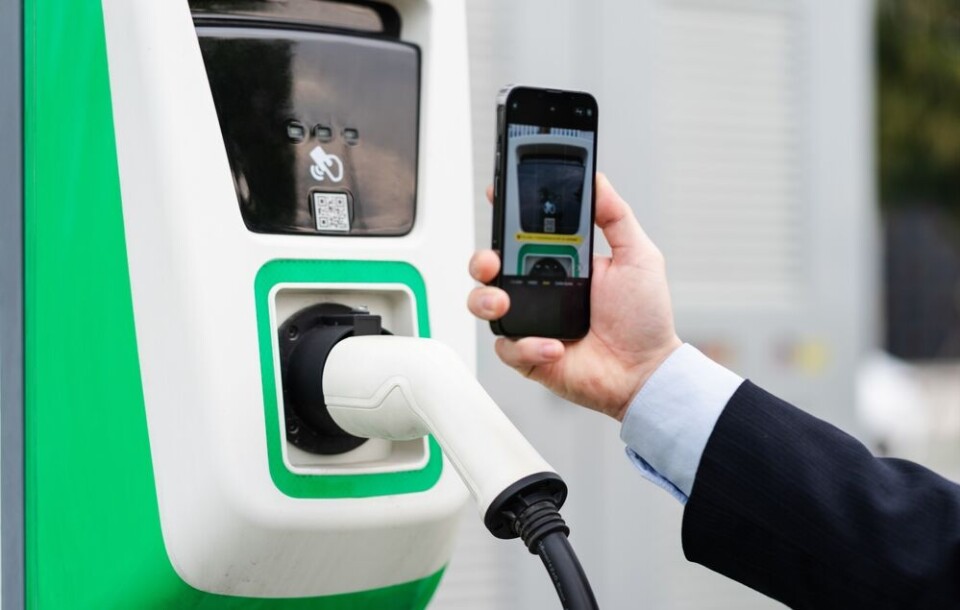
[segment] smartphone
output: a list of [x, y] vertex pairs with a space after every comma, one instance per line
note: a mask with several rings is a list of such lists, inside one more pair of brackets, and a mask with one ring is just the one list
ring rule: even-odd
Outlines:
[[495, 157], [492, 247], [501, 257], [501, 273], [491, 282], [509, 294], [511, 304], [507, 315], [490, 323], [495, 334], [511, 337], [536, 336], [572, 340], [581, 338], [589, 331], [591, 275], [595, 205], [595, 178], [598, 111], [596, 100], [589, 93], [509, 85], [499, 93], [497, 103], [497, 141]]

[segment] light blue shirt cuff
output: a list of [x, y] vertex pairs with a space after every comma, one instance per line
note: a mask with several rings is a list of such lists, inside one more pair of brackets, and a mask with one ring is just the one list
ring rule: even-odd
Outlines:
[[709, 359], [693, 346], [684, 344], [670, 355], [647, 381], [633, 400], [622, 423], [621, 437], [627, 446], [627, 454], [644, 477], [666, 490], [684, 504], [690, 495], [699, 462], [714, 427], [726, 404], [743, 381], [741, 377]]
[[627, 456], [640, 472], [643, 477], [655, 485], [666, 491], [670, 495], [684, 505], [688, 502], [689, 496], [683, 492], [658, 472], [645, 460], [633, 450], [628, 447], [626, 449]]

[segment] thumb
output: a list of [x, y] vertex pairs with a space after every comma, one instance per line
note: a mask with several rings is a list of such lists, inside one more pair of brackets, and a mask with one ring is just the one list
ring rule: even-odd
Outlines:
[[596, 224], [603, 232], [611, 248], [614, 260], [619, 263], [635, 264], [640, 262], [645, 251], [656, 247], [641, 227], [629, 205], [620, 197], [604, 174], [598, 172], [596, 180]]

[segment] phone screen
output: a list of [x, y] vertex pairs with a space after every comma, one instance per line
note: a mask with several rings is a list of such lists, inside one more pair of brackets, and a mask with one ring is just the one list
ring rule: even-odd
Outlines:
[[589, 291], [592, 257], [594, 184], [596, 143], [596, 102], [587, 94], [525, 88], [510, 90], [504, 102], [500, 119], [496, 182], [498, 210], [495, 216], [495, 248], [500, 250], [502, 266], [499, 285], [511, 295], [511, 309], [498, 328], [502, 334], [551, 336], [572, 339], [585, 333], [589, 323]]
[[573, 286], [582, 284], [590, 275], [592, 211], [591, 207], [593, 179], [587, 169], [592, 167], [594, 133], [590, 131], [516, 123], [507, 125], [507, 173], [505, 183], [504, 241], [502, 253], [503, 275], [538, 281], [542, 285]]

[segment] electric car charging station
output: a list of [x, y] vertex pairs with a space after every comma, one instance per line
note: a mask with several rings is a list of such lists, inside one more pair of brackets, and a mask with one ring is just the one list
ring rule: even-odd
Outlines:
[[22, 368], [23, 393], [4, 397], [3, 609], [204, 608], [423, 608], [428, 604], [450, 559], [463, 509], [471, 496], [488, 530], [499, 538], [521, 537], [531, 553], [556, 553], [553, 573], [559, 592], [567, 576], [585, 582], [557, 511], [567, 495], [564, 483], [493, 403], [475, 379], [475, 326], [462, 301], [472, 285], [464, 269], [474, 242], [465, 5], [451, 0], [234, 2], [207, 0], [70, 2], [29, 0], [23, 4], [23, 207], [3, 212], [23, 226], [22, 241], [4, 241], [4, 254], [23, 256], [23, 273], [3, 276], [23, 301], [20, 351], [4, 351], [4, 373]]

